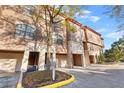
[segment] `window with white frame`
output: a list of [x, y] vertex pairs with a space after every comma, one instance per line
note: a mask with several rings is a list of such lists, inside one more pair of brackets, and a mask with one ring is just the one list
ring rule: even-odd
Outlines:
[[53, 42], [54, 44], [63, 45], [63, 38], [59, 33], [55, 33], [54, 31], [53, 36]]
[[33, 39], [34, 37], [34, 32], [37, 30], [35, 28], [28, 24], [16, 24], [16, 30], [15, 35], [19, 37], [22, 37], [28, 39]]

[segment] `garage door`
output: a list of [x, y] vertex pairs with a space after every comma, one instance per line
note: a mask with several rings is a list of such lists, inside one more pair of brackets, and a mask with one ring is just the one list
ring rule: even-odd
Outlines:
[[7, 72], [11, 72], [20, 71], [22, 61], [23, 55], [25, 53], [21, 52], [9, 51], [0, 51], [0, 71]]
[[67, 67], [68, 63], [67, 65], [67, 55], [65, 54], [57, 54], [56, 57], [58, 67]]

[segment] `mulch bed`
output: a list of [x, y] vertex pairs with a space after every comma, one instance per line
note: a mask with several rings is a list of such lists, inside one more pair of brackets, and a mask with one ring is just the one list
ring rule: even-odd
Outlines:
[[71, 75], [69, 75], [65, 73], [60, 71], [56, 71], [56, 79], [54, 82], [51, 77], [52, 75], [52, 71], [50, 70], [45, 70], [43, 71], [29, 72], [25, 72], [23, 76], [22, 85], [24, 88], [36, 88], [47, 85], [53, 84], [57, 82], [63, 81], [71, 78]]

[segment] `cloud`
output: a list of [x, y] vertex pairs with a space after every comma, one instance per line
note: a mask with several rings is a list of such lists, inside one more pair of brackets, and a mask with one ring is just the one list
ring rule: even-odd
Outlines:
[[104, 37], [116, 39], [117, 40], [122, 37], [124, 32], [122, 31], [118, 32], [115, 32], [109, 33]]
[[96, 16], [83, 15], [81, 15], [80, 18], [86, 19], [94, 23], [95, 23], [100, 20], [100, 17]]
[[100, 28], [100, 29], [95, 30], [98, 32], [104, 32], [108, 31], [104, 28]]
[[86, 15], [79, 16], [82, 18], [85, 19], [90, 18]]
[[91, 15], [92, 11], [87, 10], [83, 10], [80, 16], [78, 11], [76, 14], [75, 12], [75, 17], [87, 18], [90, 13]]
[[90, 22], [91, 21], [95, 23], [99, 20], [100, 20], [100, 17], [96, 16], [90, 16], [89, 20], [90, 18]]
[[100, 17], [96, 16], [94, 16], [92, 15], [91, 17], [92, 11], [87, 10], [83, 10], [82, 13], [82, 15], [79, 15], [78, 11], [76, 14], [75, 12], [75, 18], [79, 17], [85, 19], [86, 19], [94, 23], [96, 23], [99, 19], [100, 21]]
[[91, 14], [93, 12], [88, 10], [83, 10], [83, 14]]

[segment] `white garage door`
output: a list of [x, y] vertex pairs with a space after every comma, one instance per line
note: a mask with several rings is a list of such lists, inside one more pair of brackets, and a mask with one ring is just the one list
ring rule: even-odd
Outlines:
[[15, 72], [16, 65], [17, 61], [17, 59], [0, 59], [0, 71], [1, 71], [5, 72], [3, 71], [8, 72]]
[[11, 72], [20, 71], [21, 66], [22, 62], [23, 54], [25, 53], [21, 52], [14, 52], [16, 51], [12, 52], [13, 51], [9, 52], [11, 51], [8, 52], [4, 51], [0, 51], [0, 71]]
[[58, 54], [56, 55], [57, 63], [58, 67], [67, 67], [68, 66], [67, 61], [67, 55], [65, 54]]

